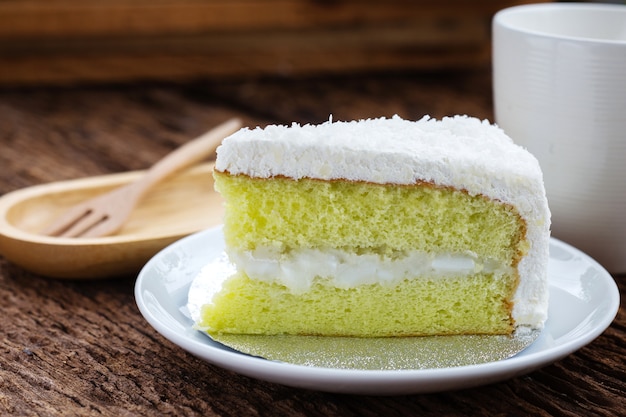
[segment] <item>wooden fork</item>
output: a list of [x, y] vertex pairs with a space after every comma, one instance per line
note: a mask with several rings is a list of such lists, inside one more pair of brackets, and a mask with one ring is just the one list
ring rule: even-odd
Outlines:
[[143, 177], [134, 182], [74, 206], [58, 218], [43, 231], [44, 235], [60, 237], [99, 237], [113, 234], [120, 229], [136, 205], [149, 189], [168, 176], [179, 170], [190, 166], [213, 154], [223, 139], [233, 133], [241, 127], [241, 121], [235, 118], [225, 122], [201, 136], [187, 143], [166, 156], [150, 168]]

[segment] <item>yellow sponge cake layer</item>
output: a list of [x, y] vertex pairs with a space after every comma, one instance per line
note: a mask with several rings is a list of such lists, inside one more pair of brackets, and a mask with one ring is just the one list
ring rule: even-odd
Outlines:
[[294, 180], [286, 178], [254, 179], [242, 175], [234, 176], [215, 172], [216, 189], [224, 196], [226, 202], [225, 233], [226, 245], [232, 250], [251, 250], [264, 245], [275, 246], [280, 244], [282, 250], [288, 251], [294, 248], [335, 247], [365, 252], [370, 251], [388, 254], [413, 250], [440, 253], [464, 253], [470, 250], [480, 257], [488, 258], [513, 266], [525, 252], [525, 224], [513, 207], [481, 196], [471, 196], [464, 192], [429, 185], [419, 186], [388, 186], [359, 182], [313, 180], [309, 179]]
[[376, 284], [364, 285], [347, 289], [339, 289], [320, 280], [316, 281], [309, 291], [301, 294], [294, 294], [283, 285], [250, 279], [241, 272], [227, 279], [211, 304], [204, 305], [198, 326], [211, 333], [328, 335], [368, 337], [458, 334], [510, 334], [513, 324], [510, 318], [510, 306], [504, 301], [512, 295], [515, 283], [512, 277], [499, 277], [487, 274], [458, 277], [422, 277], [418, 279], [407, 279], [394, 286]]
[[[511, 206], [480, 196], [473, 196], [461, 191], [424, 184], [412, 186], [392, 186], [350, 181], [277, 178], [270, 180], [215, 173], [216, 186], [227, 202], [224, 232], [229, 253], [234, 260], [241, 252], [277, 254], [283, 267], [273, 270], [277, 276], [301, 263], [300, 276], [308, 275], [311, 268], [325, 271], [322, 265], [296, 259], [310, 247], [322, 252], [334, 249], [363, 255], [374, 254], [381, 259], [400, 259], [412, 253], [470, 257], [473, 263], [469, 275], [463, 271], [430, 271], [387, 283], [359, 284], [378, 281], [360, 276], [356, 285], [340, 288], [332, 276], [315, 275], [308, 288], [289, 288], [279, 277], [247, 277], [244, 262], [239, 262], [240, 272], [227, 280], [210, 305], [204, 307], [201, 326], [211, 332], [262, 334], [276, 333], [357, 336], [391, 336], [447, 334], [508, 334], [512, 331], [511, 302], [517, 283], [515, 265], [525, 251], [525, 223]], [[336, 262], [329, 257], [321, 262]], [[292, 265], [284, 266], [291, 259]]]

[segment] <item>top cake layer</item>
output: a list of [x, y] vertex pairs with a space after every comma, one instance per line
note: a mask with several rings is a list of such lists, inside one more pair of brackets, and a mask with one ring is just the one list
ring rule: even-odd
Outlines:
[[427, 116], [416, 122], [394, 117], [390, 119], [384, 118], [345, 122], [328, 122], [318, 125], [269, 126], [263, 129], [243, 129], [224, 140], [218, 151], [216, 170], [234, 175], [243, 174], [253, 177], [266, 178], [281, 176], [293, 178], [340, 179], [377, 183], [410, 184], [425, 182], [466, 190], [471, 195], [483, 195], [515, 206], [524, 219], [539, 214], [544, 217], [547, 212], [542, 175], [538, 162], [529, 152], [518, 146], [499, 128], [485, 121], [465, 116], [446, 117], [441, 120], [432, 119]]

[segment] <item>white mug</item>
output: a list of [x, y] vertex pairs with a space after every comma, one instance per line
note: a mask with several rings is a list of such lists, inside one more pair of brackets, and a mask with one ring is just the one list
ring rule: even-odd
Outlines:
[[543, 170], [547, 196], [552, 214], [552, 235], [577, 247], [591, 255], [612, 273], [626, 273], [626, 6], [613, 4], [567, 3], [542, 3], [509, 8], [499, 11], [493, 18], [493, 82], [495, 121], [511, 138], [536, 156]]

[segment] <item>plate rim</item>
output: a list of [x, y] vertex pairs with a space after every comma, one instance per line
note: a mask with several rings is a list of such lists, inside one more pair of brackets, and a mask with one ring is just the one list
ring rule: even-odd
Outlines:
[[[190, 353], [212, 364], [253, 378], [295, 387], [323, 391], [341, 393], [385, 395], [437, 392], [482, 385], [525, 374], [562, 359], [596, 339], [611, 325], [619, 309], [620, 295], [616, 282], [606, 269], [588, 255], [569, 244], [555, 238], [550, 238], [550, 246], [556, 245], [581, 257], [600, 271], [608, 302], [603, 307], [605, 311], [593, 328], [574, 338], [539, 351], [515, 356], [503, 360], [480, 364], [443, 368], [395, 370], [339, 369], [277, 362], [251, 356], [219, 346], [213, 346], [191, 338], [175, 330], [155, 316], [148, 306], [143, 294], [144, 286], [152, 266], [167, 253], [221, 233], [222, 225], [191, 234], [175, 242], [162, 250], [147, 262], [138, 275], [134, 289], [136, 303], [145, 320], [159, 333], [171, 342]], [[191, 283], [190, 279], [183, 287], [188, 288]], [[548, 285], [552, 286], [549, 277]]]

